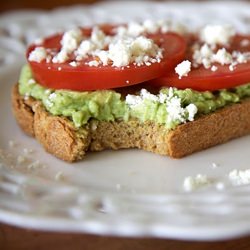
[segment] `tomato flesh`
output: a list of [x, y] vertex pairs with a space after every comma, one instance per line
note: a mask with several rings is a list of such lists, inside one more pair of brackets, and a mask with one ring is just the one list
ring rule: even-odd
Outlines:
[[[54, 89], [66, 89], [80, 91], [86, 91], [102, 89], [109, 89], [137, 84], [143, 82], [162, 76], [169, 70], [174, 68], [184, 57], [186, 49], [186, 42], [182, 37], [174, 33], [169, 33], [161, 34], [156, 34], [147, 36], [155, 41], [159, 47], [163, 49], [163, 57], [159, 63], [153, 63], [150, 65], [137, 66], [133, 64], [129, 65], [129, 67], [114, 67], [110, 65], [106, 66], [91, 67], [85, 63], [75, 67], [70, 66], [69, 62], [61, 63], [55, 63], [43, 61], [39, 62], [29, 61], [29, 64], [32, 70], [33, 76], [38, 83], [46, 87]], [[39, 45], [53, 50], [59, 51], [61, 46], [60, 41], [63, 34], [59, 34], [45, 39], [42, 45]], [[30, 53], [37, 45], [31, 45], [27, 51], [27, 59]], [[86, 35], [91, 33], [91, 29], [83, 29], [83, 33]], [[105, 29], [106, 34], [110, 32], [113, 27], [106, 26]], [[85, 62], [89, 61], [93, 58], [87, 58]]]
[[[163, 77], [150, 81], [150, 84], [161, 87], [163, 86], [172, 87], [176, 87], [182, 89], [189, 88], [200, 91], [211, 91], [228, 88], [232, 88], [250, 82], [250, 61], [241, 64], [237, 64], [234, 70], [230, 72], [229, 65], [224, 65], [214, 64], [217, 68], [217, 70], [213, 72], [211, 69], [205, 69], [202, 65], [198, 68], [193, 68], [188, 74], [188, 76], [183, 76], [180, 80], [177, 74], [172, 71]], [[250, 36], [237, 35], [234, 38], [228, 49], [229, 51], [250, 52]], [[242, 40], [249, 40], [249, 46], [241, 46]]]

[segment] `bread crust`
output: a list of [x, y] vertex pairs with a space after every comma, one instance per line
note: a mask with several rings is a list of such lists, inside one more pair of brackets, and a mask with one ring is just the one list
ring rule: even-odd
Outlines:
[[106, 149], [137, 148], [142, 149], [163, 155], [168, 155], [174, 158], [179, 158], [216, 145], [221, 144], [238, 137], [250, 134], [250, 97], [240, 103], [231, 105], [210, 114], [202, 116], [194, 121], [177, 126], [174, 130], [168, 131], [165, 126], [156, 124], [152, 122], [141, 123], [137, 120], [108, 122], [102, 121], [92, 120], [86, 125], [77, 130], [71, 121], [65, 117], [55, 116], [46, 111], [41, 102], [30, 98], [25, 98], [19, 94], [17, 83], [13, 88], [12, 93], [12, 109], [17, 122], [24, 132], [36, 138], [48, 152], [63, 160], [71, 162], [82, 159], [87, 151], [100, 151]]

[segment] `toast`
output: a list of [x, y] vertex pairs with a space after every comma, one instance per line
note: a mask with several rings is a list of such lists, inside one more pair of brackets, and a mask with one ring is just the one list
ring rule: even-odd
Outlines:
[[178, 125], [174, 130], [168, 130], [165, 126], [152, 122], [148, 122], [142, 123], [138, 120], [134, 119], [127, 121], [120, 121], [108, 122], [104, 121], [90, 120], [87, 125], [77, 128], [74, 125], [68, 118], [52, 115], [46, 111], [42, 103], [30, 97], [25, 98], [19, 94], [17, 83], [12, 90], [12, 109], [18, 124], [26, 134], [33, 136], [42, 144], [46, 151], [65, 161], [72, 162], [83, 159], [87, 151], [100, 151], [106, 149], [138, 148], [162, 155], [167, 155], [173, 158], [180, 158], [216, 145], [224, 143], [235, 138], [250, 134], [250, 98], [246, 98], [240, 103], [229, 105], [210, 114], [201, 116], [193, 121]]

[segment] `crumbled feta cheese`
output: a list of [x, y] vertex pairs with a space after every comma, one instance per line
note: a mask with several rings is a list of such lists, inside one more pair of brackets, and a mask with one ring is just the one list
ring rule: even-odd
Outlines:
[[211, 71], [215, 72], [216, 70], [217, 72], [218, 67], [214, 65], [211, 67]]
[[212, 49], [207, 45], [209, 44], [204, 44], [201, 48], [200, 50], [201, 56], [207, 58], [211, 57], [213, 53]]
[[242, 53], [238, 51], [233, 51], [232, 53], [232, 57], [235, 59], [237, 63], [247, 63], [247, 62], [249, 58], [249, 53]]
[[197, 47], [194, 51], [193, 55], [193, 59], [195, 63], [195, 65], [204, 64], [202, 65], [206, 68], [209, 68], [211, 65], [211, 58], [213, 54], [213, 52], [209, 45], [208, 44], [204, 44], [199, 50]]
[[127, 42], [123, 40], [120, 40], [120, 41], [116, 43], [110, 44], [109, 49], [109, 57], [113, 62], [112, 66], [120, 67], [128, 65], [130, 63], [131, 55], [131, 51], [129, 47], [128, 45], [127, 47]]
[[228, 25], [207, 25], [202, 29], [200, 34], [201, 40], [202, 40], [206, 43], [211, 45], [214, 44], [224, 45], [228, 44], [230, 40], [235, 34], [236, 33], [232, 26]]
[[154, 52], [154, 44], [153, 40], [147, 38], [142, 36], [138, 36], [134, 41], [132, 41], [131, 45], [131, 49], [134, 56], [138, 56], [142, 54], [144, 54], [143, 55], [147, 53], [150, 54], [150, 52]]
[[66, 62], [69, 58], [67, 51], [63, 50], [61, 50], [58, 54], [53, 57], [52, 62], [55, 63], [62, 63]]
[[29, 55], [29, 56], [28, 60], [30, 61], [39, 62], [39, 63], [44, 60], [46, 59], [47, 55], [46, 49], [43, 47], [36, 47]]
[[141, 89], [140, 94], [141, 95], [133, 95], [129, 94], [127, 95], [125, 100], [126, 104], [128, 104], [130, 106], [136, 106], [140, 104], [145, 100], [147, 99], [153, 101], [157, 102], [158, 100], [159, 102], [159, 99], [157, 95], [152, 94], [148, 91], [145, 89]]
[[182, 108], [181, 103], [181, 99], [175, 96], [168, 100], [167, 101], [167, 107], [166, 107], [168, 115], [167, 118], [167, 122], [170, 124], [176, 121], [185, 122], [185, 109]]
[[191, 62], [187, 60], [186, 60], [182, 62], [175, 67], [175, 72], [179, 75], [179, 79], [180, 79], [184, 76], [187, 76], [188, 74], [191, 70]]
[[192, 104], [189, 104], [186, 108], [186, 109], [188, 113], [188, 121], [193, 121], [194, 119], [195, 114], [198, 112], [198, 109], [196, 105], [191, 103]]
[[85, 57], [86, 57], [88, 53], [92, 52], [95, 48], [95, 46], [93, 42], [89, 40], [83, 40], [80, 44], [80, 45], [77, 50], [76, 52], [77, 58], [76, 56], [76, 60], [81, 60]]
[[141, 90], [140, 94], [143, 100], [147, 99], [150, 100], [157, 102], [158, 101], [158, 97], [155, 95], [150, 93], [150, 92], [145, 89], [141, 89]]
[[245, 185], [250, 184], [250, 169], [244, 170], [237, 170], [235, 169], [231, 171], [228, 176], [230, 181], [232, 182], [232, 184], [237, 186], [241, 185]]
[[26, 93], [24, 97], [24, 100], [29, 100], [30, 97], [29, 94]]
[[219, 49], [216, 54], [213, 55], [213, 61], [216, 62], [220, 63], [221, 65], [230, 64], [233, 62], [232, 59], [232, 55], [228, 52], [227, 51], [225, 48], [221, 48], [223, 49]]
[[31, 78], [31, 79], [28, 80], [28, 84], [30, 85], [35, 84], [35, 80]]
[[57, 97], [57, 94], [53, 92], [53, 93], [50, 94], [48, 98], [49, 98], [50, 102], [51, 101]]
[[224, 48], [219, 49], [216, 53], [213, 51], [212, 47], [207, 44], [204, 44], [200, 49], [197, 43], [197, 46], [194, 46], [195, 49], [193, 55], [193, 65], [194, 67], [198, 67], [199, 65], [203, 65], [206, 69], [211, 68], [211, 71], [215, 71], [219, 68], [218, 67], [214, 65], [211, 64], [216, 63], [217, 63], [221, 65], [228, 65], [229, 63], [229, 70], [233, 71], [237, 64], [242, 63], [247, 63], [250, 58], [250, 53], [246, 52], [242, 53], [238, 51], [234, 51], [230, 53]]
[[68, 54], [72, 52], [76, 49], [77, 49], [79, 43], [82, 38], [82, 34], [81, 30], [77, 28], [78, 29], [73, 29], [68, 31], [64, 33], [61, 41], [62, 49], [67, 54]]
[[49, 95], [50, 94], [52, 90], [50, 89], [46, 89], [45, 92], [46, 95]]
[[206, 175], [198, 174], [194, 177], [189, 176], [184, 179], [183, 186], [184, 190], [187, 192], [193, 191], [198, 189], [199, 188], [203, 187], [211, 183], [211, 181]]
[[53, 107], [54, 104], [48, 99], [46, 99], [44, 103], [46, 107], [47, 105], [49, 108]]
[[128, 94], [125, 99], [126, 104], [130, 106], [136, 106], [142, 103], [143, 100], [141, 96], [134, 95]]
[[[170, 96], [164, 93], [160, 92], [159, 95], [159, 102], [161, 103], [165, 103], [169, 97]], [[172, 89], [171, 87], [170, 89]]]
[[229, 65], [229, 69], [230, 71], [234, 71], [235, 64], [234, 66], [234, 64], [230, 64], [232, 65]]
[[104, 50], [99, 50], [101, 51], [98, 51], [94, 53], [93, 54], [98, 57], [104, 66], [108, 65], [109, 60], [110, 60], [109, 56], [109, 52]]
[[73, 61], [69, 63], [70, 66], [75, 67], [77, 66], [77, 62]]
[[82, 37], [82, 33], [80, 29], [74, 29], [66, 32], [63, 35], [61, 42], [62, 47], [58, 54], [55, 55], [52, 60], [53, 63], [62, 63], [66, 62], [69, 58], [69, 54], [76, 50], [83, 36]]
[[91, 60], [93, 61], [88, 62], [88, 65], [92, 67], [93, 66], [97, 67], [98, 65], [99, 67], [99, 62], [95, 60]]
[[91, 40], [97, 47], [98, 48], [103, 48], [103, 47], [105, 44], [105, 40], [107, 37], [102, 30], [99, 29], [99, 27], [94, 27], [91, 34]]

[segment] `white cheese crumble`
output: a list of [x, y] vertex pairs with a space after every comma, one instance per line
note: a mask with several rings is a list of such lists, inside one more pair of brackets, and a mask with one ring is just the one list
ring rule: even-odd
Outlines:
[[214, 65], [211, 67], [211, 71], [215, 72], [216, 70], [217, 72], [218, 67]]
[[211, 181], [206, 175], [198, 174], [194, 177], [189, 176], [184, 179], [183, 185], [184, 191], [189, 192], [196, 190], [199, 188], [203, 187], [211, 183]]
[[67, 61], [69, 57], [68, 58], [68, 54], [65, 50], [61, 50], [58, 54], [53, 57], [52, 62], [55, 63], [63, 63]]
[[[113, 61], [112, 65], [118, 67], [120, 67], [128, 65], [130, 62], [131, 56], [131, 52], [130, 47], [131, 49], [131, 43], [127, 40], [120, 39], [117, 43], [114, 43], [110, 44], [109, 48], [108, 57], [112, 61]], [[126, 45], [128, 45], [129, 43], [129, 46]]]
[[32, 79], [32, 78], [28, 80], [28, 84], [31, 85], [36, 83], [34, 79]]
[[229, 179], [233, 185], [237, 186], [241, 185], [245, 185], [250, 184], [250, 169], [244, 170], [237, 170], [235, 169], [231, 171], [228, 175]]
[[228, 52], [227, 52], [225, 48], [221, 48], [223, 49], [219, 49], [216, 54], [213, 55], [213, 61], [216, 62], [217, 62], [222, 65], [229, 64], [233, 62], [232, 59], [232, 55]]
[[230, 54], [224, 47], [217, 50], [217, 51], [211, 46], [207, 44], [205, 44], [200, 47], [197, 44], [193, 53], [193, 66], [195, 67], [199, 67], [197, 66], [202, 65], [207, 69], [211, 68], [211, 71], [216, 71], [219, 67], [213, 64], [225, 65], [229, 65], [229, 70], [233, 71], [235, 67], [239, 64], [243, 63], [247, 63], [250, 58], [250, 53], [248, 52], [244, 52], [234, 51]]
[[131, 62], [138, 66], [141, 66], [145, 64], [151, 65], [151, 63], [156, 62], [160, 62], [162, 55], [162, 51], [152, 40], [147, 38], [143, 36], [138, 36], [140, 37], [132, 38], [130, 37], [116, 38], [110, 43], [107, 50], [97, 50], [92, 52], [91, 54], [98, 57], [102, 65], [108, 65], [108, 62], [112, 62], [111, 66], [117, 67], [121, 67], [128, 66]]
[[73, 61], [69, 63], [70, 66], [75, 67], [77, 66], [77, 62]]
[[229, 43], [231, 39], [235, 34], [236, 33], [234, 28], [232, 26], [228, 25], [206, 25], [201, 31], [200, 36], [201, 40], [208, 44], [212, 45], [217, 44], [221, 45], [225, 45]]
[[188, 74], [191, 70], [191, 62], [187, 60], [186, 60], [182, 62], [175, 67], [175, 72], [179, 75], [179, 79], [180, 79], [184, 76], [187, 76]]
[[50, 101], [53, 101], [57, 96], [57, 94], [53, 92], [53, 93], [50, 94], [48, 98], [49, 98]]
[[74, 51], [78, 46], [78, 45], [82, 38], [82, 32], [78, 27], [77, 29], [73, 29], [66, 32], [64, 34], [61, 41], [62, 49], [63, 50], [68, 53], [70, 53]]
[[[232, 71], [236, 68], [238, 64], [247, 63], [250, 59], [250, 52], [242, 52], [236, 51], [230, 52], [226, 49], [230, 43], [231, 39], [235, 34], [235, 30], [231, 26], [227, 25], [222, 26], [220, 25], [207, 25], [201, 30], [200, 35], [201, 41], [205, 42], [202, 44], [196, 43], [193, 47], [193, 59], [192, 66], [195, 67], [202, 65], [207, 69], [211, 68], [210, 69], [214, 72], [218, 70], [218, 65], [228, 65], [228, 70]], [[247, 46], [247, 41], [241, 40], [241, 46]]]
[[37, 47], [32, 51], [30, 53], [28, 59], [30, 61], [38, 62], [39, 63], [44, 60], [46, 59], [47, 55], [46, 49], [43, 47]]
[[92, 67], [92, 66], [96, 67], [99, 66], [99, 62], [95, 60], [88, 62], [88, 65]]
[[134, 95], [128, 94], [126, 97], [125, 101], [126, 103], [127, 104], [131, 107], [136, 106], [141, 104], [143, 100], [141, 96]]
[[192, 104], [189, 104], [186, 108], [186, 109], [188, 113], [188, 121], [193, 121], [194, 119], [195, 114], [198, 112], [198, 109], [196, 105], [191, 103]]
[[185, 120], [184, 115], [185, 117], [185, 108], [184, 110], [181, 106], [181, 99], [175, 96], [169, 100], [167, 101], [167, 105], [166, 107], [168, 115], [167, 118], [167, 122], [170, 123], [174, 122], [175, 121], [179, 121], [183, 123]]
[[55, 55], [52, 60], [53, 63], [62, 63], [66, 62], [69, 58], [69, 54], [76, 50], [82, 38], [82, 34], [81, 30], [77, 28], [78, 29], [73, 29], [68, 31], [64, 33], [61, 41], [61, 45], [62, 45], [61, 49], [58, 54]]

